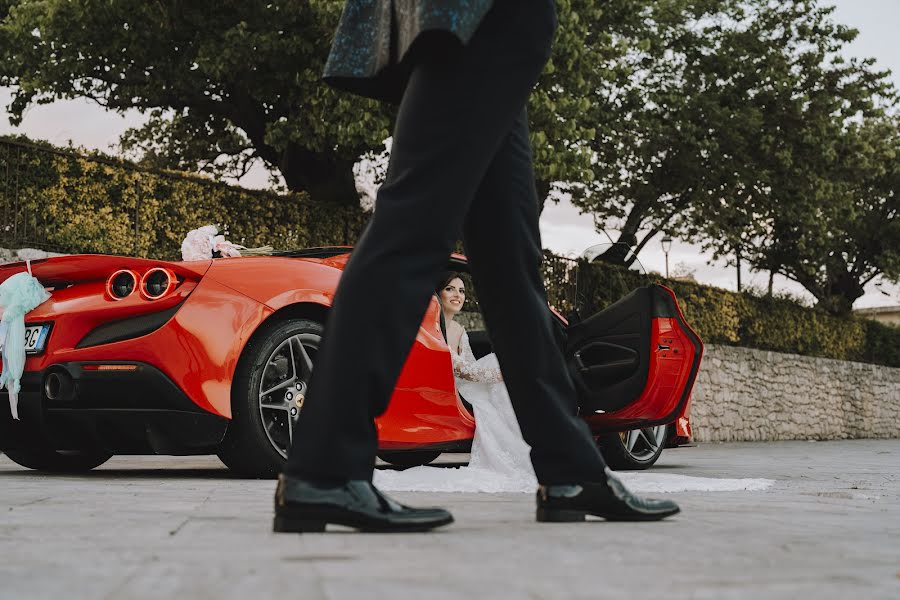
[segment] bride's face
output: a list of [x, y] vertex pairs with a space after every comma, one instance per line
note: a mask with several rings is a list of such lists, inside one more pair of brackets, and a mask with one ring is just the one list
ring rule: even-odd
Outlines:
[[459, 278], [455, 278], [448, 282], [441, 291], [440, 296], [441, 303], [444, 310], [456, 315], [462, 308], [465, 300], [465, 291], [463, 281]]

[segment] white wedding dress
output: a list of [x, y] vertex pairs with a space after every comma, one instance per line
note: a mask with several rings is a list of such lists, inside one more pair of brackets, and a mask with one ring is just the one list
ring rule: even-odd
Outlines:
[[496, 356], [491, 354], [475, 360], [468, 337], [464, 331], [461, 339], [459, 356], [451, 350], [455, 380], [458, 392], [474, 407], [476, 427], [469, 466], [454, 468], [423, 466], [397, 471], [380, 469], [375, 471], [373, 483], [380, 489], [394, 491], [474, 492], [535, 492], [537, 482], [530, 460], [530, 448], [524, 441], [505, 386], [502, 380]]

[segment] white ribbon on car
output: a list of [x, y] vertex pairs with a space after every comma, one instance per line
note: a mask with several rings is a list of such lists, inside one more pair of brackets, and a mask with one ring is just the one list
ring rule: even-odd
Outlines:
[[2, 353], [2, 373], [0, 373], [0, 389], [6, 386], [9, 392], [10, 411], [13, 418], [19, 420], [18, 409], [18, 395], [26, 357], [24, 316], [49, 298], [50, 294], [45, 290], [43, 285], [33, 276], [29, 260], [26, 260], [27, 271], [12, 275], [0, 285], [0, 309], [3, 313], [0, 317], [0, 353]]

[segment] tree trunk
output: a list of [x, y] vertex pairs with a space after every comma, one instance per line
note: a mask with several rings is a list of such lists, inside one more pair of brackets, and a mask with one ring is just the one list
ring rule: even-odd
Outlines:
[[[657, 227], [651, 230], [633, 249], [631, 255], [628, 259], [625, 266], [630, 268], [637, 259], [638, 256], [648, 242], [660, 233], [661, 229]], [[641, 266], [641, 271], [644, 272], [643, 265]], [[667, 256], [665, 260], [669, 260]]]
[[602, 253], [599, 258], [606, 262], [624, 266], [630, 266], [628, 262], [629, 258], [635, 256], [630, 254], [632, 246], [633, 239], [622, 233], [616, 243], [611, 245], [609, 249]]
[[543, 180], [537, 179], [535, 180], [539, 205], [539, 213], [542, 213], [551, 188], [551, 182]]
[[638, 244], [637, 233], [640, 229], [646, 211], [643, 203], [636, 203], [632, 208], [626, 219], [616, 243], [608, 250], [601, 255], [603, 260], [614, 264], [625, 265], [632, 248]]
[[819, 298], [819, 304], [829, 312], [837, 316], [849, 316], [852, 312], [852, 307], [855, 300], [864, 295], [864, 290], [862, 285], [853, 276], [848, 273], [842, 273], [830, 282], [829, 288], [830, 294], [823, 298]]
[[864, 291], [862, 283], [851, 274], [845, 271], [836, 273], [833, 269], [828, 273], [828, 278], [824, 286], [814, 277], [802, 271], [792, 273], [791, 277], [799, 283], [817, 299], [817, 306], [836, 316], [847, 316], [851, 314], [854, 301], [863, 295]]
[[356, 188], [353, 172], [354, 161], [335, 158], [332, 154], [315, 153], [300, 149], [292, 144], [282, 153], [280, 171], [290, 191], [306, 191], [314, 201], [346, 206], [359, 206], [360, 198]]

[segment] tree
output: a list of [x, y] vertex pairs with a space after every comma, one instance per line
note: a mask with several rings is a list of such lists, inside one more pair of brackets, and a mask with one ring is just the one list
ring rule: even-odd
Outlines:
[[288, 1], [206, 0], [0, 0], [0, 83], [16, 90], [8, 113], [15, 124], [21, 122], [25, 109], [32, 103], [49, 103], [61, 98], [88, 98], [113, 111], [136, 109], [150, 114], [146, 126], [124, 135], [123, 147], [143, 153], [146, 162], [155, 166], [239, 175], [256, 159], [282, 175], [289, 189], [307, 191], [314, 199], [357, 204], [352, 166], [363, 154], [378, 149], [389, 134], [390, 109], [378, 103], [333, 92], [319, 80], [343, 2], [331, 0]]
[[[570, 187], [575, 205], [594, 216], [599, 230], [611, 223], [618, 225], [621, 241], [635, 240], [638, 252], [658, 232], [674, 228], [673, 223], [694, 203], [720, 185], [718, 164], [715, 160], [717, 138], [705, 124], [706, 116], [716, 106], [715, 79], [709, 80], [701, 70], [711, 68], [696, 61], [696, 56], [716, 53], [716, 33], [741, 12], [738, 0], [670, 0], [644, 3], [610, 3], [631, 16], [627, 27], [617, 18], [608, 35], [627, 50], [612, 62], [595, 62], [590, 77], [593, 83], [588, 110], [577, 117], [597, 125], [594, 135], [584, 140], [592, 155], [592, 178]], [[617, 244], [603, 258], [615, 262], [628, 262], [625, 245]], [[726, 72], [740, 67], [724, 58], [717, 68]]]
[[[742, 255], [753, 213], [740, 208], [745, 194], [761, 183], [758, 170], [775, 150], [772, 141], [781, 138], [777, 129], [798, 118], [795, 105], [783, 100], [798, 86], [811, 84], [810, 72], [836, 79], [841, 92], [858, 98], [855, 110], [885, 90], [884, 74], [871, 71], [871, 63], [825, 64], [833, 54], [855, 37], [856, 33], [829, 20], [833, 9], [820, 7], [816, 0], [711, 0], [705, 1], [673, 0], [645, 5], [637, 15], [639, 24], [626, 35], [614, 34], [629, 43], [631, 50], [616, 64], [596, 63], [598, 73], [614, 67], [620, 74], [610, 80], [598, 74], [591, 98], [591, 109], [577, 118], [603, 124], [588, 143], [593, 154], [592, 177], [572, 202], [594, 216], [599, 228], [616, 225], [623, 240], [636, 239], [636, 254], [659, 232], [695, 238], [697, 228], [705, 228], [731, 256]], [[807, 128], [807, 144], [817, 147], [828, 132]], [[628, 262], [616, 245], [604, 258], [617, 262]], [[724, 198], [735, 198], [721, 215]]]
[[[891, 174], [891, 162], [896, 160], [896, 120], [883, 114], [894, 104], [895, 93], [884, 73], [873, 70], [873, 61], [844, 61], [837, 52], [857, 34], [829, 20], [833, 9], [817, 7], [813, 1], [761, 6], [748, 23], [728, 36], [727, 47], [746, 68], [740, 77], [733, 77], [720, 96], [722, 111], [711, 113], [708, 122], [717, 135], [725, 177], [718, 192], [695, 204], [678, 219], [682, 234], [712, 250], [717, 257], [740, 257], [757, 270], [780, 273], [802, 284], [818, 301], [820, 306], [835, 314], [847, 314], [866, 283], [878, 275], [896, 273], [896, 216], [896, 180]], [[750, 117], [744, 122], [725, 119], [731, 111]]]
[[[746, 242], [744, 246], [745, 257], [753, 267], [778, 272], [799, 283], [816, 298], [819, 306], [836, 315], [849, 315], [854, 301], [863, 295], [865, 285], [879, 276], [895, 282], [900, 278], [900, 123], [896, 117], [873, 117], [860, 122], [842, 122], [835, 125], [828, 144], [801, 154], [796, 147], [784, 150], [781, 159], [799, 162], [803, 165], [770, 174], [768, 182], [743, 198], [737, 212], [733, 207], [734, 200], [725, 203], [723, 214], [733, 212], [752, 213], [753, 221], [737, 231]], [[705, 232], [705, 245], [720, 253], [726, 249], [708, 226]], [[784, 135], [779, 145], [792, 141], [793, 136]]]
[[[896, 155], [896, 127], [882, 117], [895, 102], [895, 93], [884, 72], [876, 71], [873, 61], [843, 60], [838, 53], [857, 33], [832, 21], [833, 8], [821, 7], [817, 1], [724, 0], [720, 2], [666, 2], [644, 8], [640, 18], [647, 28], [634, 30], [646, 37], [618, 66], [624, 75], [595, 88], [592, 110], [579, 118], [609, 120], [591, 141], [595, 177], [573, 201], [602, 225], [618, 221], [621, 239], [636, 239], [637, 252], [661, 230], [703, 243], [718, 256], [747, 262], [752, 268], [780, 273], [803, 284], [827, 311], [845, 315], [868, 281], [880, 275], [896, 278], [896, 180], [891, 167]], [[629, 262], [619, 244], [603, 257], [614, 262]]]

